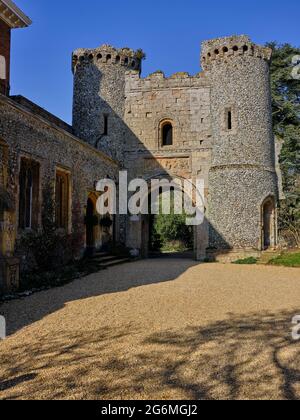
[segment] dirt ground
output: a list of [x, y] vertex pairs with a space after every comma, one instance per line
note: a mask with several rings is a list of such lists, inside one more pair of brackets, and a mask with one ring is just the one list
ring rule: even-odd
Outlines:
[[102, 271], [63, 287], [39, 293], [25, 299], [13, 301], [0, 306], [0, 314], [6, 317], [9, 337], [0, 343], [0, 399], [300, 399], [300, 341], [292, 341], [291, 334], [293, 317], [300, 314], [300, 270], [291, 268], [208, 264], [200, 265], [185, 259], [171, 260], [163, 259], [136, 262]]

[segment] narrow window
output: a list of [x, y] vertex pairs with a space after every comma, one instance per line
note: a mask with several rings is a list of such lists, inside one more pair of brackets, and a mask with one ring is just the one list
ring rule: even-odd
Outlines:
[[22, 229], [27, 229], [36, 228], [38, 225], [39, 201], [39, 164], [29, 159], [21, 159], [21, 165], [19, 177], [19, 186], [20, 190], [19, 203], [19, 227]]
[[227, 115], [227, 126], [228, 130], [232, 130], [232, 111], [230, 110], [228, 110]]
[[165, 146], [169, 146], [173, 145], [173, 128], [171, 123], [167, 123], [163, 125], [162, 130], [162, 145]]
[[106, 114], [104, 114], [104, 130], [103, 132], [106, 137], [108, 134], [108, 115]]
[[57, 171], [56, 176], [55, 203], [56, 201], [56, 226], [59, 228], [66, 229], [68, 228], [69, 214], [69, 175], [66, 173], [61, 171]]

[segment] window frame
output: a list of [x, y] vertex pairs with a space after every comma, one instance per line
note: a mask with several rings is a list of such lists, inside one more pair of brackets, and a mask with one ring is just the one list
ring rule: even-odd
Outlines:
[[238, 120], [237, 109], [235, 105], [233, 104], [226, 106], [222, 114], [221, 128], [221, 132], [225, 135], [236, 135], [237, 133]]
[[[159, 127], [159, 148], [164, 149], [170, 149], [174, 148], [175, 144], [175, 125], [173, 120], [168, 118], [161, 121], [160, 120]], [[170, 125], [172, 129], [172, 144], [170, 145], [164, 144], [164, 128]]]
[[[54, 219], [57, 229], [65, 230], [68, 234], [71, 230], [71, 172], [62, 168], [57, 167], [55, 171], [55, 181], [54, 196], [55, 210]], [[63, 196], [60, 197], [60, 219], [58, 222], [58, 203], [57, 199], [58, 189], [57, 191], [58, 183], [58, 178], [62, 179], [66, 183], [65, 187], [67, 191], [59, 191]]]
[[5, 56], [1, 54], [0, 57], [0, 80], [5, 81], [7, 80], [7, 61]]
[[[41, 176], [41, 165], [39, 161], [27, 156], [21, 156], [20, 159], [18, 179], [18, 186], [19, 190], [18, 197], [18, 228], [22, 230], [33, 230], [38, 229], [40, 222], [40, 198], [41, 188], [40, 184]], [[31, 171], [31, 175], [32, 177], [30, 189], [28, 189], [28, 171]], [[21, 178], [22, 174], [22, 171], [24, 171], [25, 178]]]

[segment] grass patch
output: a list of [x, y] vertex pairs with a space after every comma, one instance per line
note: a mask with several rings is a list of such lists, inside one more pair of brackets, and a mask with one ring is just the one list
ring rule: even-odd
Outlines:
[[177, 243], [167, 243], [160, 248], [160, 251], [163, 253], [177, 253], [184, 252], [192, 250], [183, 244], [179, 242]]
[[281, 266], [290, 267], [300, 267], [300, 252], [295, 252], [297, 253], [286, 253], [279, 256], [270, 260], [269, 263], [271, 265]]
[[258, 263], [258, 259], [253, 257], [249, 257], [249, 258], [237, 260], [238, 261], [233, 262], [233, 264], [242, 265], [254, 265]]

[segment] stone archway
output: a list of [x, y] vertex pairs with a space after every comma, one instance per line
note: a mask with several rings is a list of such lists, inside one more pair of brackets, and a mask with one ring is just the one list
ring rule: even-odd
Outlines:
[[275, 201], [274, 197], [270, 196], [263, 201], [262, 208], [262, 249], [265, 250], [275, 247], [277, 242], [276, 235], [276, 208]]
[[[152, 216], [149, 211], [148, 215], [133, 216], [129, 218], [128, 227], [128, 237], [127, 246], [139, 250], [142, 257], [147, 259], [151, 250], [150, 246], [151, 232], [150, 232], [152, 220]], [[208, 227], [204, 220], [204, 223], [200, 226], [195, 226], [191, 227], [191, 247], [192, 251], [190, 254], [192, 258], [192, 253], [196, 260], [203, 260], [206, 256], [206, 249], [208, 245]], [[145, 180], [148, 184], [148, 194], [143, 198], [149, 202], [149, 198], [153, 190], [151, 188], [151, 180], [154, 179], [165, 180], [169, 182], [178, 179], [192, 183], [187, 179], [182, 178], [178, 176], [167, 176], [165, 174], [156, 175]], [[183, 186], [178, 188], [183, 194], [185, 192]], [[195, 188], [197, 186], [191, 185]]]

